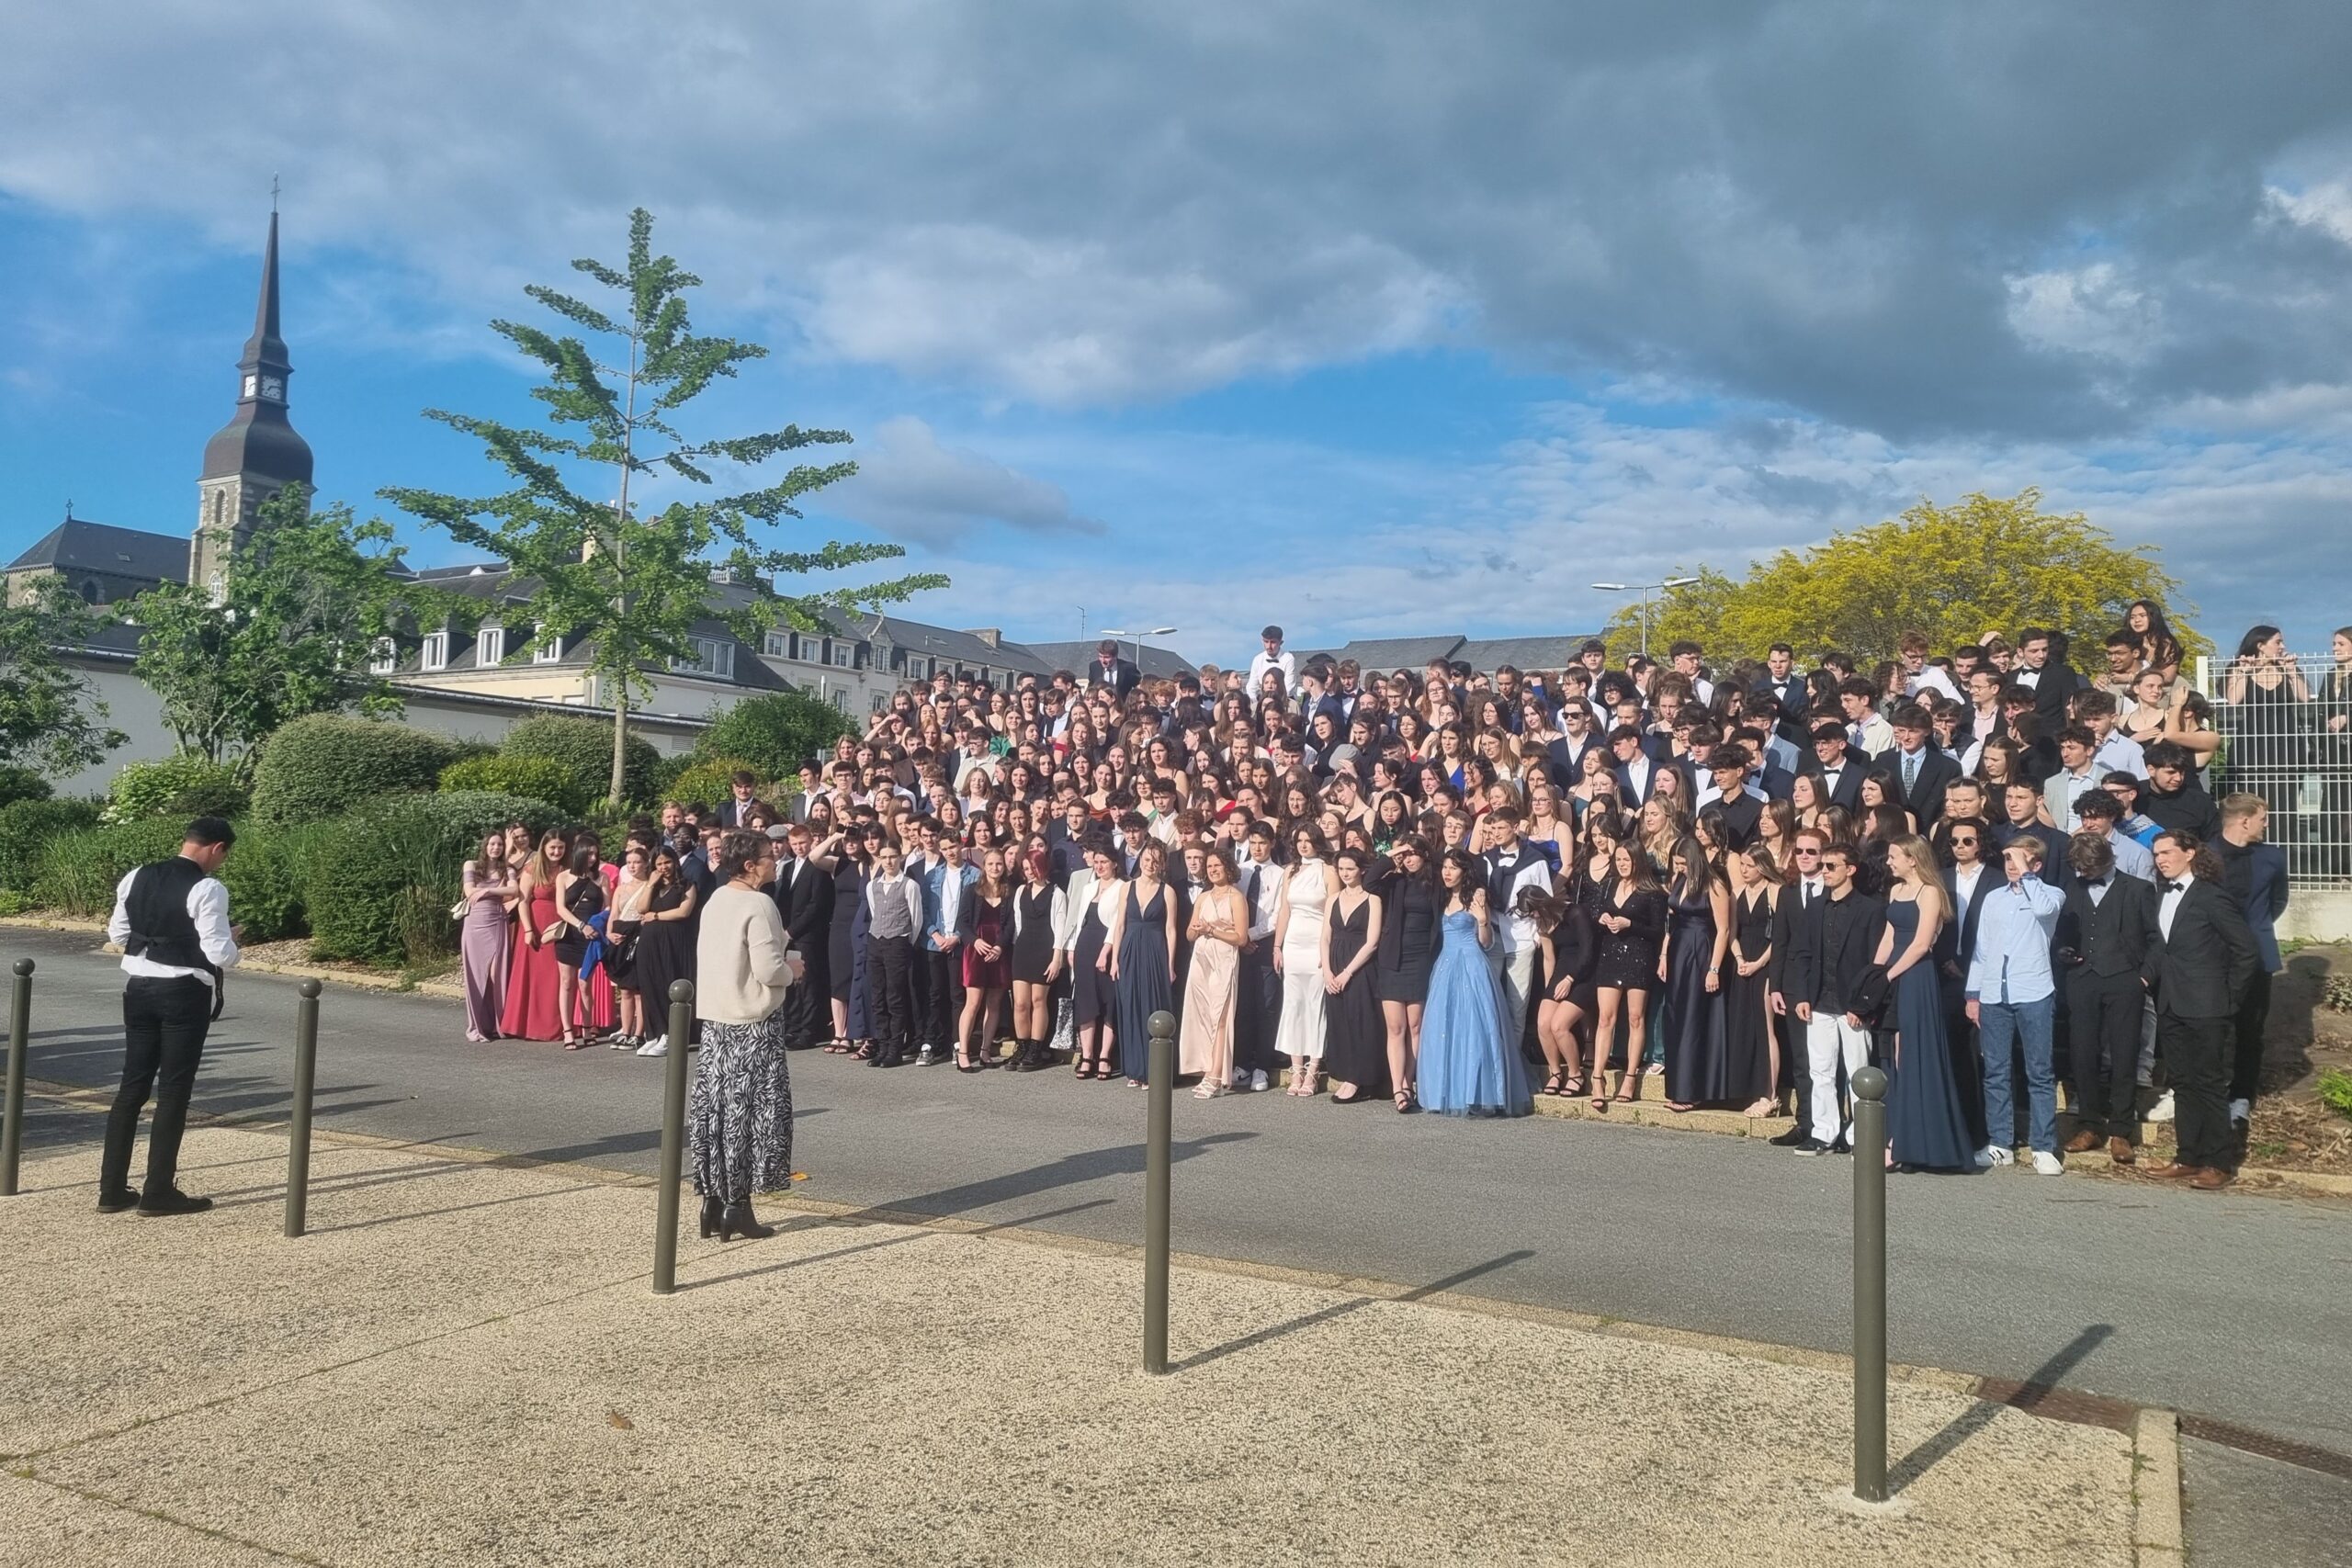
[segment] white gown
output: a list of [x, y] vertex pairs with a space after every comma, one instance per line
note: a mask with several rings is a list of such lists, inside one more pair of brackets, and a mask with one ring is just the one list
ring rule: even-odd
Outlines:
[[1324, 1051], [1326, 994], [1320, 977], [1323, 933], [1331, 880], [1323, 862], [1307, 860], [1292, 868], [1286, 886], [1290, 912], [1279, 957], [1283, 983], [1282, 1004], [1275, 1045], [1281, 1055], [1320, 1060]]

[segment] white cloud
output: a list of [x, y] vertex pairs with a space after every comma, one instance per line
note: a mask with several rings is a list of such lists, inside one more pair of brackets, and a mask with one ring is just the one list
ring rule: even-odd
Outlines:
[[1105, 531], [1101, 521], [1074, 513], [1068, 495], [1057, 486], [1017, 471], [978, 453], [942, 446], [928, 424], [909, 415], [885, 420], [857, 451], [858, 473], [825, 492], [825, 507], [894, 539], [940, 547], [951, 545], [989, 522], [1032, 535], [1099, 535]]

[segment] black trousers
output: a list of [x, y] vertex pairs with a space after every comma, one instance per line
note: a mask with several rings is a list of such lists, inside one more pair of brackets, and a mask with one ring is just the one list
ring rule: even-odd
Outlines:
[[101, 1193], [120, 1193], [128, 1189], [130, 1166], [139, 1119], [153, 1092], [155, 1106], [151, 1122], [144, 1195], [154, 1199], [173, 1191], [190, 1097], [209, 1027], [213, 991], [205, 981], [194, 977], [153, 978], [133, 976], [126, 983], [124, 999], [126, 1047], [122, 1080], [107, 1119], [101, 1163]]
[[925, 975], [921, 1043], [945, 1048], [955, 1041], [965, 992], [961, 978], [964, 950], [960, 945], [945, 951], [927, 949], [921, 957]]
[[2191, 1019], [2160, 1011], [2157, 1022], [2157, 1044], [2175, 1094], [2177, 1157], [2180, 1164], [2233, 1169], [2236, 1163], [2233, 1134], [2228, 1115], [2227, 1102], [2234, 1031], [2232, 1018]]
[[866, 976], [875, 1057], [891, 1060], [902, 1055], [915, 1025], [912, 976], [916, 964], [910, 939], [868, 937]]
[[2257, 1095], [2264, 1050], [2264, 1037], [2271, 999], [2273, 976], [2257, 966], [2234, 1019], [2233, 1062], [2228, 1098], [2251, 1102]]
[[1238, 966], [1234, 1063], [1237, 1073], [1265, 1071], [1272, 1077], [1288, 1066], [1288, 1059], [1274, 1050], [1281, 1008], [1281, 976], [1274, 965], [1271, 938], [1260, 941], [1240, 955]]
[[2145, 987], [2136, 972], [2103, 976], [2079, 968], [2065, 976], [2071, 1016], [2069, 1084], [2078, 1123], [2104, 1136], [2138, 1141], [2137, 1079]]
[[821, 932], [813, 945], [794, 944], [806, 964], [802, 980], [788, 992], [784, 1007], [786, 1046], [798, 1048], [815, 1044], [831, 1038], [831, 987], [827, 948]]

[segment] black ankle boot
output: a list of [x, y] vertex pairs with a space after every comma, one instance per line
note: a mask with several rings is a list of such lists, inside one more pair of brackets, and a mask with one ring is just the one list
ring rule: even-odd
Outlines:
[[700, 1237], [708, 1238], [718, 1234], [725, 1209], [724, 1201], [714, 1196], [702, 1199], [699, 1226]]
[[718, 1224], [718, 1237], [723, 1242], [740, 1236], [750, 1239], [763, 1239], [775, 1235], [773, 1228], [761, 1224], [755, 1218], [749, 1201], [745, 1200], [726, 1205]]

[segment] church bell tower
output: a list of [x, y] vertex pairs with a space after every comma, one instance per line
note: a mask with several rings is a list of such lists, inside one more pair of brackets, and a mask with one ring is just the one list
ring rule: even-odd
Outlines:
[[291, 367], [280, 330], [277, 214], [273, 201], [254, 326], [239, 362], [239, 393], [234, 416], [206, 446], [199, 484], [199, 516], [190, 548], [188, 582], [220, 595], [228, 557], [250, 538], [261, 503], [289, 484], [309, 491], [312, 477], [312, 451], [288, 421], [287, 386]]

